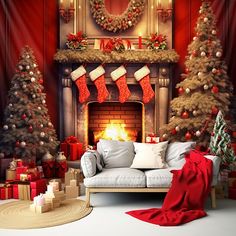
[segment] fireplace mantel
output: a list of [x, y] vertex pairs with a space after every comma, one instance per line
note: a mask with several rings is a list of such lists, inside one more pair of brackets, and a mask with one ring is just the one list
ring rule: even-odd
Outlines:
[[[103, 64], [105, 69], [105, 82], [109, 87], [110, 85], [111, 93], [107, 101], [118, 101], [118, 96], [113, 97], [117, 89], [115, 84], [110, 77], [110, 73], [116, 69], [122, 63], [126, 64], [127, 74], [126, 76], [127, 82], [131, 89], [133, 88], [132, 95], [127, 102], [142, 102], [142, 98], [138, 82], [134, 79], [134, 72], [141, 68], [144, 64], [148, 64], [151, 72], [150, 75], [150, 82], [155, 92], [155, 97], [151, 103], [145, 105], [147, 110], [153, 109], [151, 117], [147, 114], [145, 117], [145, 126], [143, 139], [148, 133], [157, 133], [160, 127], [168, 122], [169, 110], [169, 104], [172, 97], [172, 69], [174, 64], [178, 61], [179, 57], [177, 53], [173, 49], [169, 50], [152, 51], [148, 50], [132, 50], [121, 53], [113, 52], [109, 53], [105, 53], [99, 50], [92, 49], [88, 49], [84, 51], [69, 50], [61, 49], [54, 55], [54, 60], [60, 64], [60, 77], [61, 81], [60, 86], [60, 138], [62, 139], [67, 136], [74, 135], [78, 137], [83, 143], [87, 144], [87, 134], [88, 130], [87, 123], [87, 109], [89, 102], [96, 102], [96, 90], [94, 90], [94, 84], [89, 77], [89, 72], [96, 68], [99, 64]], [[78, 103], [77, 96], [77, 90], [70, 77], [70, 73], [82, 64], [86, 65], [86, 80], [87, 84], [90, 88], [91, 96], [85, 104]], [[131, 86], [136, 86], [139, 92], [135, 92], [136, 90]]]
[[67, 49], [58, 50], [54, 57], [54, 60], [60, 63], [175, 63], [179, 61], [179, 56], [174, 49], [153, 51], [144, 49], [145, 50], [127, 50], [121, 53], [117, 52], [105, 53], [100, 50], [94, 49], [88, 49], [84, 51], [71, 50]]

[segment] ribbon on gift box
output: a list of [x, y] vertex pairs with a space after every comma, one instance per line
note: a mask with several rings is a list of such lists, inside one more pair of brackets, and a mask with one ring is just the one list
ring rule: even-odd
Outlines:
[[70, 136], [66, 138], [65, 142], [68, 144], [74, 143], [78, 143], [80, 141], [74, 136]]
[[44, 175], [46, 178], [52, 178], [54, 174], [54, 170], [55, 162], [54, 160], [52, 161], [42, 162], [42, 166]]

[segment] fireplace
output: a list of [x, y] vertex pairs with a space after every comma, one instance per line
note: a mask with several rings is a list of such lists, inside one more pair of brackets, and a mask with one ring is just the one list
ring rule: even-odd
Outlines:
[[100, 138], [111, 139], [126, 141], [132, 140], [133, 141], [142, 142], [143, 137], [143, 129], [144, 105], [140, 102], [128, 102], [124, 103], [114, 102], [105, 102], [101, 104], [97, 102], [92, 102], [88, 104], [88, 144], [94, 145]]

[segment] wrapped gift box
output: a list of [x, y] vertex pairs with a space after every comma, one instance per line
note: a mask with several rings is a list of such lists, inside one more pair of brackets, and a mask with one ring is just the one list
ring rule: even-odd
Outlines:
[[13, 198], [15, 199], [19, 199], [18, 185], [19, 184], [14, 184], [13, 187]]
[[61, 179], [52, 179], [49, 181], [49, 185], [51, 182], [57, 182], [59, 187], [59, 191], [63, 190], [62, 189], [62, 183]]
[[13, 190], [11, 185], [5, 185], [1, 187], [0, 188], [0, 199], [3, 200], [9, 199], [13, 197]]
[[6, 172], [6, 180], [15, 180], [16, 178], [16, 170], [7, 169]]
[[27, 184], [18, 184], [18, 193], [19, 199], [24, 200], [31, 200], [30, 195], [30, 186], [27, 182]]
[[79, 160], [82, 156], [84, 152], [83, 148], [83, 144], [79, 142], [79, 140], [75, 137], [73, 136], [69, 136], [71, 137], [65, 138], [67, 139], [60, 144], [60, 149], [68, 159], [72, 161]]
[[16, 170], [16, 174], [19, 179], [20, 175], [21, 174], [26, 173], [28, 169], [28, 167], [26, 166], [20, 166], [22, 167], [17, 167]]
[[65, 186], [66, 199], [77, 198], [79, 195], [79, 187], [77, 186]]
[[30, 205], [30, 210], [36, 213], [43, 213], [47, 212], [51, 210], [51, 204], [49, 203], [45, 203], [45, 204], [41, 206], [37, 206], [33, 204]]
[[30, 184], [30, 188], [33, 189], [43, 189], [43, 187], [46, 191], [47, 186], [46, 188], [47, 184], [47, 180], [45, 179], [37, 179], [39, 180], [31, 181]]
[[81, 180], [81, 176], [82, 174], [80, 169], [69, 168], [67, 172], [65, 174], [65, 186], [71, 185], [70, 184], [70, 180], [74, 180], [73, 179], [77, 180], [77, 184], [79, 187], [79, 182], [83, 182]]
[[229, 177], [232, 178], [236, 178], [236, 171], [233, 171], [229, 172]]
[[236, 178], [228, 178], [228, 186], [231, 187], [235, 187], [236, 188], [235, 184], [236, 186]]

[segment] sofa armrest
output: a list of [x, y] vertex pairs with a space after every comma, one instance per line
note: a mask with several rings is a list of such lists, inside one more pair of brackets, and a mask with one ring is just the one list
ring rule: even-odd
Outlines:
[[220, 167], [221, 159], [220, 157], [212, 155], [205, 155], [205, 157], [211, 160], [212, 160], [213, 164], [213, 177], [218, 177]]
[[87, 178], [94, 176], [96, 173], [97, 168], [100, 172], [102, 170], [101, 159], [100, 155], [97, 151], [91, 150], [87, 151], [86, 151], [81, 158], [81, 166], [84, 176]]

